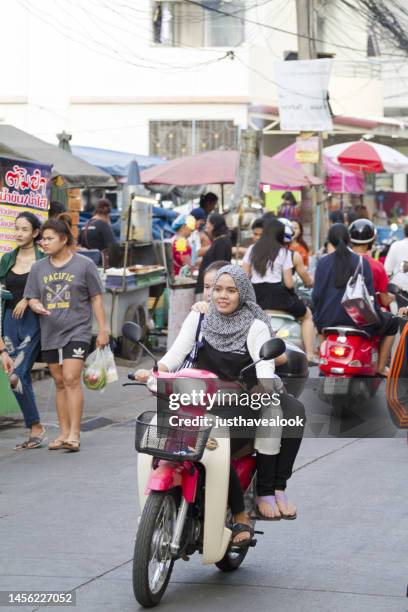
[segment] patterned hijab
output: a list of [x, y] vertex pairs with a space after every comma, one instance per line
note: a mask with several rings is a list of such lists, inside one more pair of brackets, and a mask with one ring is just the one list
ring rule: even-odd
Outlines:
[[257, 304], [254, 289], [249, 279], [243, 269], [236, 265], [230, 264], [221, 268], [216, 275], [215, 284], [223, 273], [232, 277], [239, 293], [239, 301], [237, 309], [232, 313], [227, 315], [219, 313], [214, 304], [210, 305], [209, 313], [205, 318], [202, 326], [203, 338], [215, 349], [222, 352], [245, 353], [247, 339], [250, 327], [255, 319], [263, 321], [268, 327], [272, 337], [274, 335], [269, 318]]

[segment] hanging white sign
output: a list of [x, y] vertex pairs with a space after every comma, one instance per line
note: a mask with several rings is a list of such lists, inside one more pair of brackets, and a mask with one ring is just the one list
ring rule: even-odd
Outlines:
[[278, 92], [278, 101], [281, 131], [310, 131], [315, 132], [332, 131], [333, 127], [328, 101], [328, 88], [332, 63], [332, 59], [315, 59], [317, 60], [275, 61], [275, 69]]

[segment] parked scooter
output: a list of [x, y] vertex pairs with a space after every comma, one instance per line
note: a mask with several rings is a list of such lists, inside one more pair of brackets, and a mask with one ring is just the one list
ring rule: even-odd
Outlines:
[[320, 348], [320, 360], [319, 367], [322, 378], [318, 388], [318, 396], [324, 401], [332, 405], [334, 409], [340, 413], [348, 407], [366, 402], [370, 397], [374, 396], [381, 382], [377, 370], [380, 337], [370, 337], [366, 331], [350, 327], [338, 327], [328, 327], [323, 330], [324, 338]]
[[[150, 411], [138, 416], [136, 424], [136, 448], [139, 452], [138, 459], [138, 484], [139, 500], [142, 511], [136, 537], [133, 564], [133, 588], [136, 599], [143, 607], [152, 607], [159, 603], [166, 589], [176, 560], [186, 560], [196, 551], [202, 554], [203, 564], [215, 564], [221, 571], [228, 572], [238, 569], [245, 557], [249, 548], [256, 545], [256, 539], [247, 545], [231, 545], [231, 532], [232, 518], [227, 508], [227, 502], [230, 468], [230, 444], [228, 432], [225, 437], [210, 440], [211, 428], [207, 426], [166, 427], [155, 412]], [[157, 382], [161, 380], [159, 390], [164, 384], [166, 397], [176, 389], [181, 394], [186, 383], [195, 378], [194, 384], [190, 386], [190, 391], [199, 383], [204, 392], [215, 393], [224, 383], [209, 371], [186, 369], [174, 373], [158, 372], [156, 360], [153, 375], [146, 385], [153, 394], [157, 394]], [[233, 462], [245, 494], [246, 509], [251, 513], [254, 509], [255, 483], [255, 459], [252, 448], [242, 450]], [[260, 360], [274, 359], [285, 351], [285, 344], [280, 338], [272, 338], [264, 344], [260, 352]], [[131, 341], [141, 344], [142, 330], [134, 323], [127, 322], [123, 328], [123, 335]], [[305, 355], [297, 349], [290, 362], [298, 364], [298, 373], [307, 363]], [[129, 375], [130, 379], [134, 380], [134, 375]]]

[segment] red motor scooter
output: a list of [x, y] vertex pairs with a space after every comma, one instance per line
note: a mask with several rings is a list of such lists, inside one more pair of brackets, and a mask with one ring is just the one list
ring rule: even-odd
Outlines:
[[324, 401], [332, 405], [335, 410], [341, 412], [345, 409], [366, 401], [375, 394], [381, 382], [377, 369], [380, 337], [372, 337], [364, 330], [351, 327], [338, 326], [323, 328], [324, 340], [321, 345], [319, 367], [322, 378], [318, 388], [318, 396]]
[[[193, 419], [190, 424], [171, 426], [161, 413], [147, 411], [136, 419], [136, 448], [138, 452], [138, 494], [141, 511], [135, 543], [133, 565], [133, 588], [136, 600], [144, 607], [153, 607], [159, 603], [167, 587], [176, 560], [186, 560], [196, 551], [200, 552], [204, 564], [214, 564], [224, 572], [230, 572], [239, 568], [251, 546], [255, 546], [256, 540], [245, 546], [235, 546], [231, 544], [232, 517], [227, 505], [230, 471], [230, 441], [228, 428], [218, 439], [210, 438], [211, 426], [196, 424]], [[156, 360], [153, 374], [147, 384], [149, 391], [168, 402], [170, 393], [191, 393], [192, 389], [211, 393], [242, 386], [240, 382], [221, 381], [213, 373], [201, 370], [185, 369], [174, 373], [158, 372]], [[251, 514], [254, 509], [256, 463], [252, 448], [249, 444], [232, 459], [244, 493], [246, 510]], [[264, 344], [260, 352], [260, 360], [274, 359], [285, 351], [285, 344], [280, 338], [273, 338]], [[128, 322], [123, 327], [123, 335], [129, 340], [139, 344], [154, 358], [140, 342], [143, 332], [137, 324]], [[200, 416], [197, 406], [186, 406], [187, 412]], [[303, 352], [296, 351], [293, 360], [307, 360]], [[177, 415], [182, 416], [179, 408]]]

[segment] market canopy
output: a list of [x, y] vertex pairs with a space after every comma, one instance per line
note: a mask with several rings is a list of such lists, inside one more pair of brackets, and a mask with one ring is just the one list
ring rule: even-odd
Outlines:
[[328, 155], [333, 160], [349, 168], [372, 173], [408, 173], [408, 157], [396, 150], [388, 146], [377, 143], [362, 140], [353, 142], [347, 142], [330, 146], [324, 149], [324, 154]]
[[116, 182], [111, 175], [64, 150], [56, 146], [46, 142], [10, 125], [0, 125], [0, 156], [14, 157], [53, 165], [53, 177], [61, 176], [64, 180], [66, 188], [77, 187], [102, 187], [115, 186]]
[[161, 158], [153, 156], [139, 155], [126, 152], [98, 148], [81, 146], [71, 146], [72, 152], [78, 157], [114, 176], [119, 177], [127, 177], [130, 164], [134, 159], [137, 163], [141, 171], [164, 162]]
[[[213, 151], [193, 156], [178, 158], [141, 172], [141, 179], [143, 184], [156, 184], [189, 186], [209, 184], [234, 184], [236, 179], [236, 172], [239, 160], [239, 151], [228, 150], [230, 151]], [[278, 189], [308, 187], [306, 186], [321, 184], [322, 180], [313, 176], [305, 176], [304, 173], [270, 157], [263, 156], [261, 162], [261, 177], [260, 182]]]
[[[365, 183], [364, 174], [360, 171], [349, 169], [335, 162], [328, 155], [323, 155], [323, 159], [326, 177], [325, 183], [328, 191], [339, 193], [363, 194], [365, 190]], [[296, 159], [296, 144], [295, 142], [273, 156], [273, 159], [283, 162], [289, 165], [293, 168], [300, 170], [302, 165]]]

